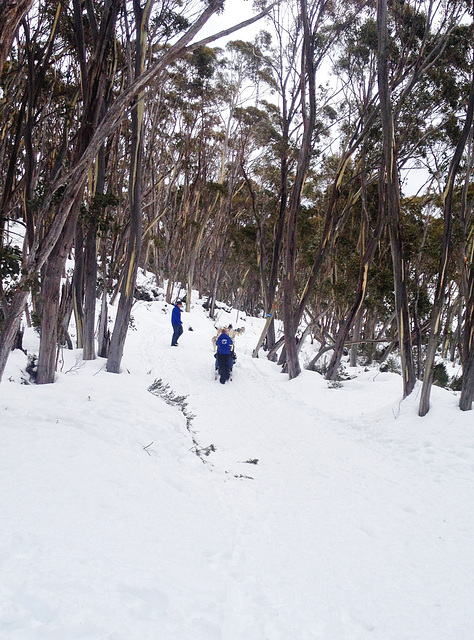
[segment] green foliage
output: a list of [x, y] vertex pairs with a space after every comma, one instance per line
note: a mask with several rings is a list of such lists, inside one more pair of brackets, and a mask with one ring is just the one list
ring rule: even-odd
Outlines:
[[434, 370], [433, 384], [440, 387], [446, 388], [449, 383], [449, 376], [447, 372], [446, 366], [444, 362], [440, 362], [435, 365]]
[[84, 205], [81, 208], [81, 219], [86, 228], [95, 228], [100, 236], [105, 236], [113, 224], [115, 219], [115, 214], [112, 209], [118, 206], [120, 200], [113, 194], [95, 194], [92, 201], [88, 207]]
[[6, 245], [0, 248], [0, 277], [3, 281], [6, 277], [15, 278], [21, 273], [22, 253], [19, 248], [12, 245]]
[[401, 368], [399, 359], [394, 356], [389, 356], [387, 359], [386, 363], [387, 371], [391, 373], [401, 374]]
[[453, 378], [449, 384], [449, 388], [454, 391], [460, 391], [462, 390], [463, 382], [463, 376], [462, 375], [458, 376], [453, 377]]
[[188, 404], [186, 401], [187, 396], [180, 396], [175, 394], [171, 389], [169, 385], [160, 378], [155, 380], [148, 388], [148, 391], [154, 395], [162, 398], [168, 405], [179, 408], [179, 409], [187, 418], [191, 422], [194, 416], [187, 411]]
[[190, 62], [195, 69], [200, 79], [210, 79], [214, 73], [217, 57], [216, 50], [208, 47], [200, 47], [192, 52], [190, 59]]
[[212, 181], [208, 181], [205, 186], [205, 190], [207, 191], [209, 195], [213, 196], [218, 195], [225, 196], [228, 194], [228, 190], [227, 185], [219, 182]]
[[238, 40], [228, 43], [227, 50], [233, 55], [233, 59], [232, 67], [237, 71], [243, 72], [246, 78], [252, 81], [256, 84], [263, 82], [273, 90], [277, 90], [277, 84], [274, 77], [273, 71], [272, 56], [268, 54], [271, 44], [271, 35], [266, 32], [260, 32], [253, 42]]
[[276, 131], [274, 124], [271, 119], [271, 113], [267, 109], [263, 109], [253, 106], [246, 107], [237, 107], [234, 113], [234, 117], [244, 134], [251, 135], [257, 144], [263, 147], [271, 143], [281, 139], [281, 135]]
[[189, 28], [190, 24], [188, 19], [168, 6], [164, 5], [159, 12], [150, 19], [150, 31], [155, 32], [157, 38], [162, 38], [167, 39]]
[[160, 378], [155, 380], [149, 387], [148, 391], [154, 395], [163, 399], [167, 405], [177, 408], [182, 413], [186, 420], [186, 427], [192, 437], [194, 453], [204, 462], [203, 456], [207, 457], [212, 452], [216, 451], [216, 447], [212, 444], [206, 447], [201, 447], [195, 438], [192, 428], [192, 423], [195, 416], [188, 409], [188, 404], [186, 400], [187, 396], [176, 395], [169, 385]]
[[423, 319], [427, 318], [431, 312], [432, 307], [432, 303], [428, 288], [426, 284], [422, 284], [417, 288], [416, 295], [416, 307], [418, 318]]
[[347, 71], [351, 73], [357, 72], [357, 68], [361, 73], [365, 65], [368, 65], [372, 57], [377, 54], [378, 41], [377, 34], [377, 25], [375, 19], [369, 18], [361, 24], [354, 24], [354, 27], [346, 35], [345, 49], [337, 64], [338, 69]]

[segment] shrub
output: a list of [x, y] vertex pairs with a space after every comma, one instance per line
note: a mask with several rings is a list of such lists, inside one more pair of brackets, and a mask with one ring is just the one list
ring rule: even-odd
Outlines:
[[448, 387], [449, 380], [449, 376], [447, 372], [446, 367], [444, 363], [440, 362], [435, 365], [434, 369], [434, 373], [433, 384], [440, 387], [444, 388]]
[[453, 390], [454, 391], [462, 391], [463, 377], [462, 375], [459, 376], [455, 376], [451, 381], [449, 384], [449, 388]]

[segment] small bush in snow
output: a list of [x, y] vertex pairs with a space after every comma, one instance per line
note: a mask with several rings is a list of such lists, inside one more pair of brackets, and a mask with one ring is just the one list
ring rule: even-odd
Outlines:
[[445, 388], [449, 385], [449, 376], [446, 367], [446, 365], [442, 362], [435, 364], [434, 373], [433, 384]]

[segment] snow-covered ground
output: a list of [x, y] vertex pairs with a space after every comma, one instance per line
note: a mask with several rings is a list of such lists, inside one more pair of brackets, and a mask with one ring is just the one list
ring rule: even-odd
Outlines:
[[[0, 388], [0, 639], [7, 640], [468, 640], [474, 638], [474, 413], [458, 411], [456, 394], [434, 387], [430, 412], [424, 419], [417, 416], [418, 389], [404, 402], [398, 375], [359, 368], [341, 388], [330, 388], [319, 374], [307, 371], [292, 381], [262, 354], [257, 360], [251, 357], [264, 321], [222, 311], [217, 322], [247, 329], [236, 341], [238, 357], [232, 382], [222, 385], [214, 380], [212, 339], [215, 327], [196, 298], [190, 313], [183, 313], [185, 330], [178, 348], [171, 348], [171, 307], [164, 302], [138, 302], [133, 309], [135, 331], [129, 331], [120, 375], [106, 373], [104, 359], [83, 363], [80, 351], [63, 351], [55, 385], [21, 385], [26, 359], [22, 352], [13, 352]], [[169, 404], [147, 389], [161, 379]], [[27, 330], [24, 343], [29, 352], [37, 350], [37, 335]], [[177, 396], [188, 396], [184, 407]]]

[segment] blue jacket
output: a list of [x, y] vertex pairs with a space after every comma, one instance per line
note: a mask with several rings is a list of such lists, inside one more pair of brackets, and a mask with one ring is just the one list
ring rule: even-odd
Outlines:
[[220, 354], [231, 354], [232, 350], [233, 341], [226, 333], [223, 333], [217, 338], [216, 342], [217, 352]]
[[178, 325], [182, 324], [181, 317], [181, 313], [182, 311], [178, 305], [175, 305], [172, 312], [171, 319], [171, 324], [174, 325]]

